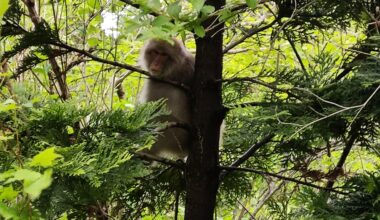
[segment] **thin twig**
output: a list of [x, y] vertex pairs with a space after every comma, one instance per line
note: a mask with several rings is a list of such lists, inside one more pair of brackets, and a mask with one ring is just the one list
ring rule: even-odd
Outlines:
[[307, 186], [312, 187], [317, 189], [329, 191], [344, 195], [346, 195], [349, 193], [342, 192], [331, 188], [327, 188], [323, 187], [310, 183], [291, 178], [268, 172], [262, 171], [257, 170], [249, 168], [234, 167], [226, 166], [219, 166], [220, 169], [230, 171], [230, 172], [235, 171], [249, 172], [265, 176], [270, 176], [278, 178], [284, 180]]
[[227, 53], [228, 52], [235, 47], [242, 43], [248, 38], [254, 35], [271, 27], [279, 20], [277, 18], [267, 25], [263, 26], [259, 28], [253, 28], [249, 30], [247, 34], [246, 34], [241, 38], [236, 41], [231, 43], [224, 48], [223, 53]]
[[355, 116], [354, 117], [350, 124], [349, 124], [348, 128], [349, 128], [353, 125], [352, 124], [358, 116], [363, 109], [373, 97], [378, 91], [380, 88], [380, 84], [370, 96], [362, 105]]
[[184, 164], [183, 162], [179, 162], [175, 161], [160, 157], [152, 155], [147, 153], [141, 152], [136, 152], [136, 156], [143, 160], [150, 161], [156, 161], [160, 163], [174, 167], [181, 169], [184, 169]]

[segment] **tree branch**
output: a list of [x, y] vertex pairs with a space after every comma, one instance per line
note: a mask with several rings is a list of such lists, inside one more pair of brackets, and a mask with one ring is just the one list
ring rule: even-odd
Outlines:
[[[120, 1], [125, 3], [126, 4], [131, 6], [137, 9], [141, 9], [141, 5], [136, 3], [131, 2], [133, 1], [127, 0], [120, 0]], [[156, 17], [160, 15], [161, 14], [159, 14], [155, 12], [150, 12], [149, 14]]]
[[334, 188], [327, 188], [323, 187], [310, 183], [291, 178], [268, 172], [255, 170], [250, 168], [245, 168], [226, 166], [219, 166], [220, 169], [225, 170], [229, 172], [236, 171], [249, 172], [265, 176], [269, 176], [276, 177], [276, 178], [292, 182], [303, 185], [311, 187], [322, 190], [333, 192], [344, 195], [345, 195], [349, 194], [347, 193], [333, 189]]
[[291, 93], [289, 89], [282, 89], [258, 79], [255, 77], [237, 77], [235, 78], [223, 79], [222, 82], [226, 82], [228, 84], [235, 82], [245, 82], [243, 81], [255, 83], [266, 87], [271, 89], [275, 91], [278, 91], [286, 93], [290, 96], [296, 98], [296, 99], [300, 99], [300, 97], [292, 93]]
[[342, 171], [343, 170], [343, 166], [353, 146], [359, 135], [360, 125], [362, 123], [358, 122], [357, 122], [355, 126], [352, 127], [352, 132], [351, 136], [343, 150], [342, 154], [336, 166], [332, 172], [330, 173], [332, 173], [331, 177], [327, 183], [326, 186], [327, 189], [331, 189], [333, 186], [338, 176]]
[[371, 51], [369, 47], [365, 45], [363, 45], [359, 50], [360, 52], [352, 61], [343, 65], [344, 69], [333, 81], [333, 82], [337, 82], [343, 78], [352, 71], [355, 66], [356, 63], [363, 60], [367, 58], [369, 53]]
[[269, 107], [279, 105], [291, 105], [296, 106], [300, 104], [296, 103], [291, 103], [273, 102], [248, 102], [244, 103], [240, 103], [238, 104], [228, 105], [226, 106], [227, 111], [237, 108], [254, 107], [258, 106], [261, 107]]
[[84, 55], [92, 59], [92, 60], [107, 64], [125, 69], [140, 73], [147, 76], [151, 76], [149, 72], [143, 70], [131, 65], [118, 62], [105, 59], [99, 57], [94, 55], [91, 53], [85, 50], [76, 48], [62, 42], [50, 42], [52, 45], [64, 48], [77, 53], [80, 54]]
[[294, 43], [290, 37], [287, 31], [285, 29], [283, 30], [285, 35], [293, 50], [293, 52], [294, 52], [297, 59], [300, 64], [302, 69], [305, 72], [303, 73], [307, 73], [306, 69], [298, 52]]
[[146, 71], [131, 65], [118, 62], [105, 59], [99, 57], [94, 55], [91, 53], [85, 50], [76, 48], [62, 42], [50, 42], [52, 45], [64, 48], [71, 51], [84, 55], [90, 58], [95, 61], [107, 64], [129, 70], [131, 71], [140, 73], [140, 74], [148, 76], [150, 79], [169, 84], [175, 86], [184, 90], [189, 93], [190, 89], [187, 84], [186, 86], [185, 84], [176, 82], [177, 81], [164, 80], [160, 78], [156, 77], [152, 75], [148, 72]]
[[181, 161], [175, 161], [160, 157], [152, 155], [147, 153], [141, 152], [136, 152], [135, 155], [139, 158], [143, 160], [150, 161], [156, 161], [160, 163], [174, 167], [181, 169], [184, 169], [185, 164]]
[[230, 50], [242, 43], [248, 38], [254, 35], [271, 27], [280, 19], [276, 19], [272, 21], [272, 22], [267, 25], [263, 26], [259, 28], [253, 28], [248, 31], [244, 36], [236, 41], [231, 43], [224, 48], [223, 53], [227, 53]]
[[[54, 54], [53, 50], [49, 45], [45, 45], [44, 47], [48, 53], [47, 56], [52, 68], [54, 75], [55, 76], [51, 78], [55, 78], [57, 80], [59, 88], [59, 92], [58, 92], [61, 99], [66, 100], [68, 99], [70, 95], [69, 92], [66, 81], [66, 75], [62, 73], [61, 69], [56, 60], [54, 56]], [[42, 23], [40, 22], [44, 22], [44, 20], [40, 17], [36, 10], [36, 6], [34, 1], [32, 0], [23, 0], [23, 1], [27, 8], [29, 12], [29, 15], [35, 27], [36, 27]]]
[[[234, 162], [229, 166], [232, 167], [237, 167], [239, 166], [247, 160], [256, 153], [257, 150], [262, 147], [269, 142], [270, 142], [275, 135], [272, 133], [263, 138], [261, 141], [253, 145], [242, 155]], [[220, 173], [219, 178], [220, 180], [224, 178], [229, 172], [228, 170], [225, 170]]]

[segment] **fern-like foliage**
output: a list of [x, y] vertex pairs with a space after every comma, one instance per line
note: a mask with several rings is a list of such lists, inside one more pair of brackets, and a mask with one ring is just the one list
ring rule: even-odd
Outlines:
[[[375, 219], [380, 215], [380, 205], [378, 201], [378, 197], [380, 193], [380, 183], [379, 172], [369, 173], [355, 176], [351, 178], [342, 187], [348, 190], [346, 195], [329, 195], [326, 193], [318, 194], [309, 189], [300, 194], [299, 200], [301, 208], [295, 213], [293, 213], [299, 217], [301, 216], [305, 217], [305, 210], [309, 210], [306, 212], [311, 214], [307, 215], [307, 219]], [[326, 199], [330, 196], [328, 200]]]
[[[41, 196], [32, 203], [41, 217], [49, 219], [56, 218], [64, 214], [71, 218], [81, 219], [87, 216], [102, 216], [105, 212], [126, 217], [142, 215], [143, 210], [157, 211], [154, 204], [160, 199], [163, 208], [172, 200], [164, 199], [163, 195], [174, 198], [172, 181], [180, 187], [182, 182], [177, 180], [183, 175], [177, 170], [163, 171], [158, 167], [153, 169], [134, 156], [135, 152], [151, 146], [157, 134], [156, 129], [162, 125], [153, 119], [169, 113], [163, 107], [164, 102], [149, 103], [141, 106], [137, 106], [132, 110], [96, 111], [92, 108], [79, 108], [75, 102], [59, 103], [54, 101], [46, 103], [36, 103], [34, 108], [17, 107], [16, 103], [12, 102], [16, 108], [0, 112], [2, 132], [18, 132], [18, 137], [0, 141], [1, 150], [0, 169], [3, 172], [12, 168], [16, 161], [23, 160], [27, 161], [35, 155], [48, 148], [54, 147], [56, 155], [60, 155], [53, 167], [53, 180], [50, 187], [42, 192]], [[11, 200], [6, 203], [11, 206], [18, 202]], [[16, 148], [19, 152], [16, 158], [13, 153]], [[17, 189], [20, 185], [11, 185]], [[141, 196], [147, 198], [142, 201]]]

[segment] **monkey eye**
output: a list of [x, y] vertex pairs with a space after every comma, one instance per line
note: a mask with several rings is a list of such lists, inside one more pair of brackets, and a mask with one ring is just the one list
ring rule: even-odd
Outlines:
[[161, 52], [156, 50], [152, 50], [148, 52], [150, 56], [155, 57], [159, 56], [162, 57], [166, 58], [169, 57], [168, 54], [164, 53], [166, 52]]
[[156, 56], [159, 55], [159, 52], [155, 50], [151, 50], [150, 52], [149, 50], [149, 54], [152, 56]]

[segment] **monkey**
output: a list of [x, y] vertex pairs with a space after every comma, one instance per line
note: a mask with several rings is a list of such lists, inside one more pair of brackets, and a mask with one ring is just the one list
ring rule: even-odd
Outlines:
[[[165, 99], [166, 106], [171, 113], [167, 116], [163, 116], [157, 120], [164, 122], [172, 122], [183, 123], [189, 125], [191, 122], [191, 113], [190, 98], [187, 92], [183, 89], [175, 85], [164, 82], [165, 80], [170, 81], [174, 81], [178, 83], [190, 86], [194, 75], [194, 66], [195, 60], [193, 56], [185, 47], [181, 41], [174, 39], [172, 44], [163, 40], [155, 39], [150, 39], [141, 50], [139, 60], [139, 64], [144, 70], [148, 71], [151, 75], [160, 80], [156, 80], [151, 78], [146, 79], [138, 98], [138, 103], [143, 103]], [[179, 127], [168, 127], [162, 134], [158, 136], [157, 140], [149, 150], [142, 151], [154, 156], [166, 157], [168, 156], [177, 159], [184, 159], [187, 157], [190, 138], [189, 130]]]

